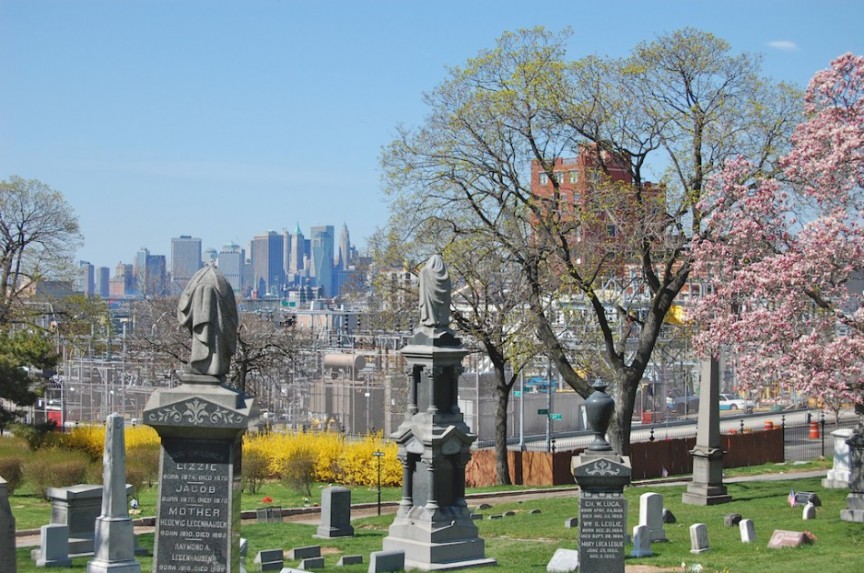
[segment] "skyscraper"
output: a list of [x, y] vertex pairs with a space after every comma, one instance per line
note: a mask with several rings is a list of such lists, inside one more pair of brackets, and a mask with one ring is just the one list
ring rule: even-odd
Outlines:
[[340, 233], [338, 258], [336, 266], [339, 270], [344, 271], [348, 269], [351, 262], [351, 248], [348, 227], [344, 222]]
[[245, 259], [245, 252], [240, 246], [234, 243], [229, 243], [224, 246], [219, 253], [218, 258], [218, 266], [220, 270], [234, 290], [236, 295], [240, 295], [244, 286], [242, 278]]
[[267, 234], [254, 237], [250, 245], [250, 252], [254, 282], [253, 287], [257, 292], [257, 296], [261, 298], [267, 295], [280, 296], [282, 286], [284, 282], [283, 263], [283, 239], [281, 235], [270, 230]]
[[96, 268], [95, 294], [103, 298], [108, 298], [110, 294], [110, 272], [109, 268], [104, 266]]
[[133, 271], [135, 279], [135, 289], [138, 294], [145, 296], [163, 296], [166, 292], [166, 261], [164, 255], [150, 255], [149, 250], [142, 247], [136, 255]]
[[94, 295], [94, 266], [87, 261], [79, 261], [79, 280], [80, 282], [78, 290], [88, 297]]
[[315, 284], [323, 288], [325, 297], [330, 297], [335, 296], [333, 276], [333, 267], [335, 234], [334, 227], [330, 225], [324, 226], [313, 226], [310, 233], [311, 247], [312, 270], [314, 273]]
[[291, 244], [291, 251], [289, 272], [293, 275], [299, 274], [297, 273], [304, 268], [304, 259], [306, 255], [305, 246], [305, 239], [300, 229], [299, 222], [292, 237]]
[[193, 275], [201, 268], [202, 262], [202, 242], [200, 238], [193, 238], [188, 235], [183, 235], [171, 239], [171, 272], [172, 290], [173, 294], [180, 294]]

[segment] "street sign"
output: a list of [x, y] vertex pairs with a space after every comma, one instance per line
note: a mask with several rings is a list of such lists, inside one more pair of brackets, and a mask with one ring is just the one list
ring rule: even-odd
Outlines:
[[549, 415], [551, 420], [555, 420], [559, 421], [564, 419], [563, 418], [562, 414], [557, 413], [553, 413]]
[[547, 411], [549, 410], [544, 408], [542, 409], [538, 409], [537, 413], [539, 414], [537, 415], [546, 415], [550, 412]]
[[518, 397], [517, 398], [522, 396], [522, 392], [517, 390], [513, 392], [514, 397]]

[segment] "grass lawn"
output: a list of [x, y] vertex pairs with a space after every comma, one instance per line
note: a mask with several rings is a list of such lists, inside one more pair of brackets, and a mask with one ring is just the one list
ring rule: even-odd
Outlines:
[[[680, 568], [681, 563], [701, 564], [704, 572], [752, 573], [792, 573], [840, 567], [847, 571], [864, 571], [864, 524], [845, 523], [839, 519], [840, 510], [845, 507], [846, 490], [822, 490], [819, 477], [795, 480], [743, 482], [727, 486], [734, 501], [724, 505], [708, 507], [688, 506], [681, 502], [682, 486], [647, 486], [626, 488], [625, 495], [628, 500], [628, 531], [638, 522], [639, 496], [650, 490], [664, 495], [664, 503], [677, 517], [677, 523], [665, 525], [669, 543], [653, 544], [654, 557], [627, 560], [627, 564], [639, 564]], [[514, 510], [517, 515], [500, 520], [476, 522], [481, 536], [486, 541], [486, 556], [497, 559], [498, 566], [471, 569], [478, 572], [542, 572], [557, 547], [577, 549], [578, 530], [564, 528], [564, 520], [578, 515], [578, 498], [547, 497], [521, 503], [509, 502], [496, 503], [485, 514]], [[354, 520], [356, 536], [346, 539], [321, 540], [313, 538], [316, 526], [291, 523], [252, 524], [243, 526], [241, 535], [249, 539], [248, 570], [254, 571], [253, 558], [259, 550], [321, 544], [327, 566], [325, 572], [359, 573], [368, 570], [368, 553], [381, 549], [381, 542], [394, 516], [386, 515]], [[809, 531], [816, 536], [815, 544], [794, 549], [768, 550], [766, 545], [774, 529]], [[785, 500], [790, 489], [817, 492], [823, 503], [815, 520], [803, 522], [801, 507], [791, 508]], [[725, 528], [723, 518], [726, 513], [739, 513], [755, 522], [757, 541], [751, 544], [740, 543], [738, 527]], [[698, 555], [690, 555], [689, 526], [698, 522], [707, 524], [711, 551]], [[18, 573], [36, 573], [37, 569], [29, 557], [29, 548], [18, 551]], [[366, 565], [335, 568], [338, 557], [345, 554], [363, 554]], [[88, 558], [79, 558], [68, 571], [84, 573]], [[268, 494], [266, 488], [254, 497], [246, 496], [250, 508], [260, 506], [260, 498]], [[144, 573], [151, 570], [152, 558], [143, 556], [140, 560]], [[152, 549], [153, 535], [143, 535], [140, 544]], [[388, 491], [388, 498], [395, 499], [399, 491]], [[274, 504], [290, 506], [274, 496]], [[359, 490], [351, 501], [361, 502]], [[541, 509], [541, 514], [530, 514], [530, 509]], [[373, 501], [376, 491], [366, 491]], [[286, 566], [296, 566], [297, 562], [286, 562]]]

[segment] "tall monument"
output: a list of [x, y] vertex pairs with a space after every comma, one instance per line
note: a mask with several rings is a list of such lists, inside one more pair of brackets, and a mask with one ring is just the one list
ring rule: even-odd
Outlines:
[[437, 255], [430, 258], [420, 273], [419, 288], [420, 323], [408, 345], [401, 350], [408, 367], [408, 407], [404, 420], [392, 437], [398, 443], [398, 455], [403, 467], [403, 493], [396, 516], [383, 543], [384, 550], [400, 550], [405, 552], [405, 566], [423, 570], [445, 570], [492, 564], [496, 561], [485, 557], [485, 544], [470, 516], [465, 498], [465, 467], [470, 458], [470, 446], [476, 438], [465, 423], [457, 404], [459, 375], [462, 371], [461, 361], [468, 353], [449, 328], [451, 289], [450, 279], [441, 257]]
[[188, 366], [180, 374], [181, 384], [174, 388], [154, 391], [144, 411], [144, 423], [154, 427], [162, 441], [153, 573], [170, 573], [204, 571], [215, 573], [238, 573], [240, 569], [240, 501], [242, 437], [255, 414], [253, 401], [224, 385], [237, 342], [238, 314], [233, 290], [222, 274], [214, 267], [207, 265], [194, 275], [181, 295], [178, 307], [178, 322], [191, 333], [191, 348]]

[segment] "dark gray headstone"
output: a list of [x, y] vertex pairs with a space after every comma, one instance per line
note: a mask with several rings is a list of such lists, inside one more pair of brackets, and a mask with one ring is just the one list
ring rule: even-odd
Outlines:
[[511, 510], [503, 512], [503, 516], [506, 517], [515, 516], [516, 514], [516, 512]]
[[533, 509], [529, 511], [529, 514], [534, 514], [534, 515], [543, 513], [542, 512], [542, 510], [538, 509]]
[[351, 490], [343, 487], [329, 487], [322, 490], [321, 513], [321, 522], [317, 530], [316, 537], [323, 538], [354, 536], [354, 529], [350, 522], [351, 514]]
[[667, 508], [663, 508], [662, 516], [662, 520], [664, 524], [674, 524], [677, 520], [675, 516], [672, 511]]
[[343, 555], [337, 562], [336, 566], [338, 567], [350, 565], [363, 564], [363, 555]]
[[12, 513], [8, 497], [8, 489], [7, 482], [0, 475], [0, 553], [3, 557], [0, 561], [0, 573], [13, 573], [17, 572], [16, 559], [15, 519]]
[[489, 520], [493, 520], [502, 519], [503, 517], [503, 515], [499, 514], [492, 514], [494, 515], [489, 515]]
[[323, 569], [325, 566], [325, 561], [323, 557], [311, 557], [302, 560], [298, 566], [299, 569], [304, 570], [308, 570]]
[[268, 508], [256, 508], [256, 521], [259, 523], [265, 523], [269, 521]]
[[54, 488], [47, 488], [46, 494], [51, 503], [52, 512], [50, 522], [54, 524], [65, 524], [68, 528], [69, 547], [67, 551], [71, 554], [92, 553], [94, 549], [95, 523], [101, 512], [103, 487], [99, 485], [87, 484], [79, 484], [74, 486]]
[[690, 526], [691, 552], [693, 554], [698, 554], [710, 550], [708, 539], [707, 526], [701, 522]]
[[294, 548], [290, 551], [290, 559], [295, 560], [302, 560], [308, 558], [321, 557], [321, 550], [320, 545], [315, 545], [313, 546], [306, 546]]
[[805, 505], [808, 503], [812, 503], [813, 505], [818, 507], [822, 505], [822, 503], [818, 495], [813, 492], [796, 492], [794, 497], [796, 505]]
[[62, 524], [51, 524], [40, 527], [40, 551], [39, 556], [36, 562], [36, 567], [66, 567], [71, 566], [71, 561], [68, 551], [68, 539], [69, 530], [67, 526]]
[[482, 515], [484, 514], [476, 513], [472, 513], [469, 517], [473, 520], [482, 520], [484, 516]]
[[369, 573], [381, 573], [402, 571], [405, 566], [405, 555], [404, 551], [398, 551], [393, 550], [389, 551], [379, 551], [370, 553], [370, 562], [368, 570]]
[[547, 573], [571, 573], [579, 571], [580, 562], [579, 561], [579, 552], [575, 550], [559, 548], [555, 552], [548, 564], [546, 569]]
[[733, 527], [739, 524], [743, 517], [740, 513], [730, 513], [724, 515], [724, 525], [727, 527]]
[[282, 549], [270, 549], [259, 551], [255, 556], [254, 561], [260, 571], [264, 571], [281, 570], [284, 564], [284, 555]]
[[487, 503], [482, 503], [478, 505], [477, 509], [481, 511], [491, 509], [492, 507], [493, 506]]
[[580, 571], [586, 573], [601, 572], [624, 571], [624, 551], [627, 514], [627, 501], [622, 495], [615, 493], [582, 491], [580, 498], [580, 521], [579, 534]]
[[577, 528], [578, 526], [578, 517], [573, 517], [565, 520], [564, 527], [567, 528]]

